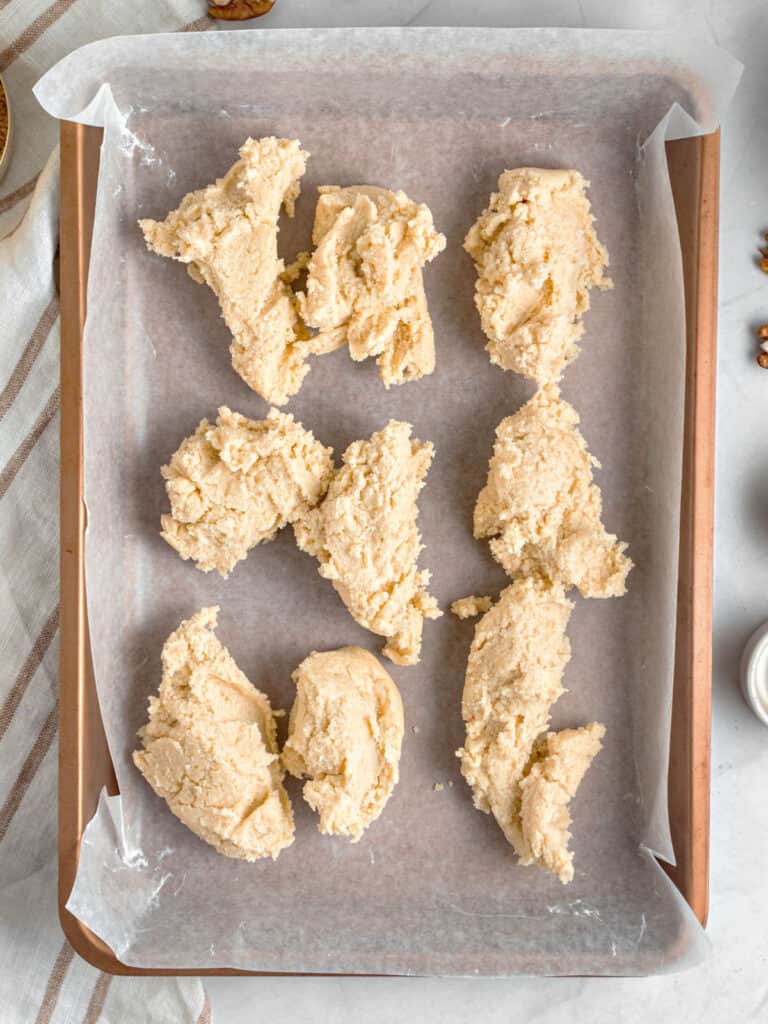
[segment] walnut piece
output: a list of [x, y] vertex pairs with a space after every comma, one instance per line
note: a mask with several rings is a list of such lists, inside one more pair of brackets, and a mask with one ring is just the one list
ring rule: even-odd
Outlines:
[[209, 16], [215, 19], [236, 21], [245, 20], [261, 16], [269, 12], [274, 5], [275, 0], [209, 0], [208, 12]]

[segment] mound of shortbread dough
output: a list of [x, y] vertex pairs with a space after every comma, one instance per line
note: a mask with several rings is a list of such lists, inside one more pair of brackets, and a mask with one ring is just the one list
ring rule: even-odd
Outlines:
[[393, 421], [369, 439], [352, 442], [343, 455], [343, 467], [335, 472], [324, 501], [293, 524], [298, 545], [320, 561], [320, 574], [330, 580], [353, 617], [362, 627], [388, 639], [382, 653], [398, 664], [411, 665], [419, 661], [423, 619], [440, 617], [435, 599], [425, 591], [431, 574], [416, 567], [422, 546], [417, 524], [418, 508], [417, 499], [434, 454], [433, 444], [411, 440], [411, 424]]
[[492, 811], [511, 842], [516, 827], [513, 813], [518, 783], [530, 758], [535, 740], [546, 728], [551, 707], [563, 692], [562, 676], [570, 655], [570, 645], [565, 631], [573, 606], [566, 598], [562, 586], [531, 578], [516, 581], [502, 592], [498, 601], [477, 623], [467, 665], [461, 711], [466, 725], [466, 739], [460, 754], [462, 772], [472, 787], [475, 805], [485, 812]]
[[162, 536], [185, 559], [192, 559], [202, 571], [217, 569], [224, 577], [256, 544], [273, 539], [277, 531], [315, 506], [325, 494], [333, 473], [332, 450], [324, 447], [290, 415], [272, 409], [265, 420], [252, 420], [221, 406], [215, 426], [203, 419], [194, 435], [184, 440], [162, 471], [172, 511], [162, 516]]
[[479, 495], [474, 514], [474, 537], [489, 538], [493, 555], [511, 577], [538, 575], [562, 582], [566, 588], [576, 586], [584, 597], [609, 597], [623, 594], [632, 562], [624, 552], [627, 544], [618, 541], [615, 535], [607, 533], [601, 521], [602, 501], [599, 488], [592, 481], [592, 467], [600, 465], [588, 452], [584, 438], [578, 430], [579, 416], [571, 405], [560, 398], [556, 385], [540, 389], [518, 412], [499, 423], [486, 485]]
[[404, 728], [402, 703], [397, 686], [372, 654], [358, 647], [346, 647], [328, 652], [314, 652], [302, 662], [293, 674], [297, 692], [289, 722], [289, 734], [282, 756], [285, 769], [298, 778], [310, 777], [303, 787], [304, 799], [320, 815], [319, 830], [324, 834], [347, 835], [357, 842], [370, 823], [379, 817], [399, 777], [399, 761]]
[[294, 825], [291, 804], [282, 784], [283, 772], [279, 758], [274, 717], [268, 698], [251, 684], [214, 634], [218, 608], [205, 608], [183, 623], [167, 640], [162, 651], [163, 674], [158, 696], [149, 698], [149, 720], [139, 733], [144, 749], [134, 752], [133, 760], [157, 795], [165, 799], [172, 812], [190, 829], [224, 855], [251, 861], [264, 857], [276, 858], [280, 851], [294, 842]]
[[280, 406], [298, 391], [309, 368], [304, 361], [310, 351], [306, 344], [307, 333], [296, 310], [294, 294], [282, 276], [286, 268], [277, 253], [278, 222], [281, 205], [291, 217], [308, 157], [298, 141], [268, 137], [257, 140], [248, 139], [240, 149], [240, 160], [216, 183], [185, 196], [179, 207], [160, 222], [144, 219], [139, 222], [149, 249], [184, 262], [194, 280], [207, 283], [218, 297], [224, 319], [233, 336], [231, 351], [233, 367], [253, 390], [269, 402]]
[[577, 171], [521, 168], [503, 172], [488, 207], [466, 235], [464, 247], [474, 260], [477, 273], [475, 298], [492, 363], [532, 378], [541, 384], [559, 380], [566, 365], [578, 355], [577, 341], [583, 333], [582, 315], [589, 307], [589, 289], [595, 285], [605, 290], [612, 285], [604, 273], [609, 255], [597, 239], [585, 189], [589, 184]]
[[[476, 625], [467, 666], [461, 709], [466, 729], [465, 745], [458, 751], [462, 773], [472, 789], [474, 804], [481, 812], [492, 813], [523, 864], [541, 861], [545, 866], [570, 864], [567, 828], [547, 830], [546, 840], [534, 846], [532, 838], [540, 822], [545, 822], [551, 813], [552, 792], [531, 782], [523, 821], [523, 781], [540, 758], [538, 742], [547, 729], [551, 708], [563, 692], [562, 677], [571, 652], [566, 629], [573, 605], [566, 597], [562, 585], [537, 578], [524, 578], [503, 590], [498, 601]], [[567, 869], [555, 868], [562, 881], [569, 881]], [[581, 780], [572, 775], [573, 793]], [[547, 847], [546, 857], [534, 853]], [[557, 755], [557, 744], [551, 750]]]
[[311, 343], [314, 351], [327, 351], [347, 343], [353, 361], [375, 356], [385, 387], [431, 374], [435, 366], [434, 336], [422, 279], [422, 267], [445, 248], [446, 238], [435, 230], [430, 210], [423, 204], [416, 204], [403, 193], [370, 186], [337, 187], [320, 187], [313, 232], [314, 251], [309, 259], [306, 292], [298, 295], [299, 307], [306, 323], [321, 332]]
[[537, 740], [525, 777], [520, 781], [520, 840], [517, 850], [521, 865], [540, 863], [565, 883], [573, 879], [573, 855], [568, 846], [571, 835], [568, 829], [571, 822], [569, 805], [593, 759], [601, 748], [606, 729], [602, 724], [594, 722], [585, 727], [546, 733]]

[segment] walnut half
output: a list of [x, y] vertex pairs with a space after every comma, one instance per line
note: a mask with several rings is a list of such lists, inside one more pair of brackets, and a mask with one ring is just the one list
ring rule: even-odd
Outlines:
[[269, 12], [274, 4], [275, 0], [209, 0], [208, 9], [208, 15], [216, 19], [237, 21], [249, 19], [263, 15]]

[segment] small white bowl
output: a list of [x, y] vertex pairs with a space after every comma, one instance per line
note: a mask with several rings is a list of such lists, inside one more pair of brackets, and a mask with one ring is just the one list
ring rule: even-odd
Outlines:
[[742, 655], [740, 668], [741, 686], [744, 697], [749, 706], [764, 725], [768, 726], [768, 623], [765, 623], [756, 630], [750, 638]]

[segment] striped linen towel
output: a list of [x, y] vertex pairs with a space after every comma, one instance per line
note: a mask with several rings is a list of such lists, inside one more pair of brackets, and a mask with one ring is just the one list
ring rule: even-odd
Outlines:
[[0, 186], [0, 1001], [2, 1024], [33, 1024], [211, 1022], [208, 1000], [199, 979], [110, 977], [80, 960], [65, 940], [58, 923], [56, 889], [56, 798], [57, 738], [59, 309], [53, 269], [58, 243], [58, 125], [40, 109], [30, 90], [38, 78], [66, 53], [87, 42], [115, 34], [210, 28], [203, 0], [154, 0], [140, 5], [87, 0], [0, 0], [0, 70], [10, 96], [17, 130], [11, 164]]

